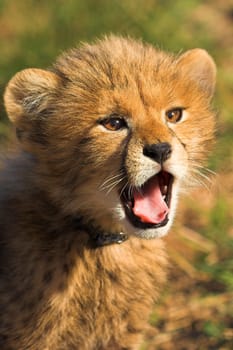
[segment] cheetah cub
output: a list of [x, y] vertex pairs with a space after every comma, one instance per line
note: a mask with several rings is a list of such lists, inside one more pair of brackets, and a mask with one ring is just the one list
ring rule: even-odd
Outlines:
[[178, 195], [186, 187], [195, 181], [195, 174], [206, 157], [212, 141], [215, 125], [210, 103], [214, 90], [216, 70], [212, 58], [203, 49], [194, 49], [179, 55], [168, 54], [142, 42], [111, 36], [91, 45], [85, 44], [62, 55], [50, 70], [26, 69], [15, 75], [7, 86], [4, 98], [6, 110], [15, 127], [17, 138], [17, 151], [3, 163], [0, 178], [0, 349], [5, 350], [131, 350], [139, 349], [150, 312], [165, 278], [166, 256], [161, 238], [170, 228], [174, 218]]

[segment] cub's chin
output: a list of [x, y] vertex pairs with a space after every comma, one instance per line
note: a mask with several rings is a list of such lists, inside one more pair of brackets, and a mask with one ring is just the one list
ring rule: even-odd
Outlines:
[[173, 217], [169, 217], [169, 218], [166, 224], [162, 227], [141, 228], [138, 228], [132, 225], [130, 221], [129, 221], [126, 216], [122, 221], [122, 223], [125, 229], [125, 232], [129, 234], [129, 235], [133, 235], [141, 238], [146, 239], [160, 238], [166, 235], [170, 229], [171, 226], [173, 221], [174, 216], [173, 214]]

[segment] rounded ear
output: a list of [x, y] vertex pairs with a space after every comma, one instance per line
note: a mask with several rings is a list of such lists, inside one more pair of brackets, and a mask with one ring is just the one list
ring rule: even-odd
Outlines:
[[201, 49], [193, 49], [186, 52], [179, 57], [178, 62], [179, 67], [185, 76], [190, 79], [196, 82], [204, 93], [205, 93], [208, 98], [212, 97], [215, 89], [216, 75], [216, 66], [213, 60], [209, 54], [205, 50]]
[[17, 125], [18, 125], [36, 117], [42, 113], [46, 109], [56, 90], [60, 82], [60, 78], [55, 73], [39, 69], [27, 69], [18, 73], [11, 79], [6, 88], [4, 96], [4, 101], [6, 110], [11, 121]]

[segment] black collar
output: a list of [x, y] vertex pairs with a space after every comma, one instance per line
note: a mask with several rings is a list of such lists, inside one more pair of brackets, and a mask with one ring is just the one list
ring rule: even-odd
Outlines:
[[92, 242], [96, 248], [98, 247], [102, 247], [107, 245], [116, 244], [120, 244], [127, 240], [128, 238], [127, 234], [123, 233], [124, 232], [114, 233], [98, 232], [94, 234], [96, 235], [89, 235]]
[[97, 227], [91, 223], [85, 223], [82, 217], [76, 217], [78, 218], [73, 219], [73, 224], [76, 229], [79, 229], [84, 230], [88, 233], [89, 237], [90, 244], [92, 248], [97, 248], [113, 244], [120, 244], [127, 240], [128, 239], [128, 235], [122, 232], [110, 233], [104, 231]]

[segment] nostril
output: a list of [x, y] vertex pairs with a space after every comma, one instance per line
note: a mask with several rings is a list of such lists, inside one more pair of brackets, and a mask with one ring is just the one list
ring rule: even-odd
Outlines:
[[158, 143], [149, 145], [145, 145], [143, 149], [143, 154], [148, 157], [154, 160], [160, 164], [161, 164], [167, 160], [170, 156], [172, 151], [171, 145], [169, 143], [165, 142], [162, 142]]

